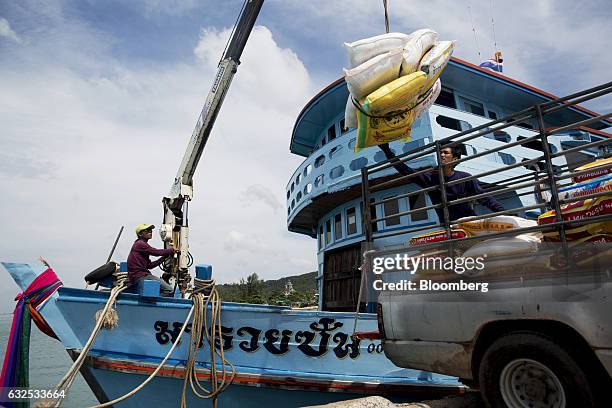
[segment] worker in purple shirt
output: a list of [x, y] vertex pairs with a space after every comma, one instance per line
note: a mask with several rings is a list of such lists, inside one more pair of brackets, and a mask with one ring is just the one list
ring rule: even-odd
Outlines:
[[[160, 292], [161, 296], [172, 297], [174, 292], [174, 288], [164, 280], [152, 275], [149, 270], [158, 266], [168, 258], [179, 251], [173, 248], [163, 249], [157, 249], [150, 246], [148, 242], [152, 237], [153, 224], [139, 224], [135, 230], [138, 238], [133, 244], [127, 260], [128, 277], [131, 284], [135, 284], [141, 280], [145, 279], [150, 280], [155, 280], [160, 282]], [[151, 261], [148, 256], [160, 256], [157, 260]]]
[[[450, 147], [442, 147], [440, 151], [440, 155], [443, 166], [444, 180], [448, 182], [472, 176], [468, 173], [454, 170], [454, 165], [444, 165], [461, 158], [461, 149], [459, 145]], [[462, 183], [458, 183], [450, 186], [446, 186], [446, 195], [449, 202], [455, 200], [472, 196], [484, 193], [477, 179], [472, 179]], [[469, 201], [452, 205], [448, 207], [450, 221], [454, 221], [460, 218], [470, 216], [476, 215]], [[439, 186], [440, 180], [438, 170], [417, 175], [409, 180], [424, 188], [435, 186]], [[479, 203], [495, 212], [505, 211], [504, 207], [493, 197], [484, 197], [477, 200]], [[392, 162], [393, 166], [400, 174], [405, 175], [411, 174], [416, 171], [405, 164], [398, 161]], [[433, 205], [442, 204], [441, 190], [437, 190], [429, 191], [429, 195]], [[396, 157], [388, 144], [382, 144], [378, 146], [384, 153], [387, 159], [391, 160]], [[442, 224], [444, 221], [444, 213], [443, 208], [436, 208], [437, 215]]]

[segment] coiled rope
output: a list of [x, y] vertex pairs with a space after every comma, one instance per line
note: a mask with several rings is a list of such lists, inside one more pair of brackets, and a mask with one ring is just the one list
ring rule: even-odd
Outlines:
[[[217, 396], [231, 384], [235, 376], [235, 367], [225, 359], [221, 336], [221, 301], [213, 280], [201, 280], [196, 278], [194, 282], [195, 286], [191, 293], [193, 304], [184, 323], [171, 348], [153, 372], [140, 385], [124, 395], [106, 403], [96, 405], [89, 408], [105, 408], [118, 403], [132, 396], [146, 386], [157, 374], [164, 365], [179, 343], [193, 316], [190, 334], [190, 345], [182, 391], [181, 402], [181, 408], [186, 408], [186, 388], [188, 381], [192, 390], [197, 397], [203, 399], [212, 399], [212, 405], [216, 408]], [[96, 313], [96, 325], [80, 354], [64, 377], [60, 381], [55, 389], [60, 394], [66, 395], [95, 340], [101, 328], [111, 329], [117, 326], [118, 317], [113, 307], [119, 294], [128, 287], [127, 282], [127, 273], [115, 272], [116, 284], [111, 291], [108, 301], [102, 310]], [[211, 390], [206, 389], [198, 380], [195, 366], [197, 359], [197, 354], [204, 337], [207, 341], [210, 351], [210, 376]], [[37, 401], [34, 408], [59, 408], [64, 398]], [[221, 358], [221, 373], [217, 371], [216, 356]], [[210, 318], [207, 312], [208, 304], [211, 308]], [[214, 346], [219, 341], [219, 350]]]
[[[73, 383], [81, 367], [99, 332], [103, 328], [115, 328], [118, 320], [116, 312], [112, 309], [119, 294], [128, 287], [128, 273], [115, 271], [114, 275], [116, 282], [115, 286], [111, 290], [109, 298], [103, 309], [96, 313], [96, 323], [94, 329], [78, 357], [64, 376], [54, 388], [57, 393], [66, 395], [69, 389]], [[63, 398], [59, 398], [38, 401], [35, 405], [35, 408], [55, 408], [61, 405]]]
[[[222, 392], [232, 383], [235, 376], [235, 368], [224, 356], [221, 326], [221, 303], [219, 295], [216, 289], [214, 280], [203, 280], [194, 278], [194, 288], [191, 295], [194, 309], [194, 315], [192, 327], [190, 334], [190, 345], [182, 391], [181, 402], [181, 408], [186, 408], [186, 391], [188, 382], [195, 396], [201, 399], [211, 399], [213, 408], [217, 406], [217, 397]], [[210, 356], [210, 389], [205, 388], [197, 377], [197, 371], [195, 367], [198, 351], [201, 347], [203, 337], [208, 341]], [[216, 356], [221, 359], [221, 373], [217, 371]], [[209, 318], [207, 311], [209, 304], [211, 309]], [[230, 367], [230, 373], [226, 368]]]

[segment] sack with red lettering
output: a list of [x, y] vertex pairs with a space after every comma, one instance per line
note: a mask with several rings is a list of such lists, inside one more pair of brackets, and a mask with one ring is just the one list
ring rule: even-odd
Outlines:
[[[416, 246], [446, 241], [448, 240], [448, 235], [446, 230], [437, 230], [430, 232], [426, 233], [415, 236], [410, 239], [410, 246]], [[451, 229], [451, 235], [452, 239], [457, 239], [464, 238], [469, 236], [464, 230], [460, 229]]]
[[612, 157], [609, 158], [597, 160], [579, 167], [574, 170], [576, 172], [583, 171], [589, 169], [593, 169], [586, 173], [579, 175], [573, 177], [574, 182], [580, 182], [602, 176], [612, 173], [612, 167], [602, 168], [600, 167], [612, 164]]
[[[561, 218], [568, 221], [581, 220], [607, 214], [612, 214], [612, 196], [601, 196], [603, 197], [592, 198], [569, 203], [561, 206]], [[556, 213], [554, 209], [541, 214], [538, 218], [538, 224], [543, 225], [556, 222]]]
[[[612, 234], [612, 221], [604, 221], [602, 222], [592, 223], [575, 227], [577, 228], [566, 229], [565, 234], [567, 241], [577, 241], [583, 239], [585, 239], [602, 234]], [[543, 233], [545, 240], [551, 242], [560, 242], [560, 237], [559, 232], [556, 228], [555, 230], [546, 232]]]
[[578, 183], [565, 187], [559, 189], [559, 199], [568, 199], [580, 197], [603, 192], [610, 192], [612, 196], [612, 174], [608, 174], [603, 176], [588, 180], [584, 182]]

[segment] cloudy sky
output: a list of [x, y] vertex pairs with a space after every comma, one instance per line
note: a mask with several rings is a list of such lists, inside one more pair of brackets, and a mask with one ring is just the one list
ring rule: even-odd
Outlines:
[[[87, 272], [104, 263], [119, 227], [127, 226], [113, 258], [124, 261], [134, 238], [133, 227], [143, 222], [159, 224], [162, 217], [161, 198], [168, 191], [215, 72], [216, 65], [241, 6], [241, 1], [182, 0], [98, 1], [0, 1], [0, 261], [32, 261], [42, 254], [67, 284], [80, 287]], [[267, 0], [246, 48], [241, 63], [196, 173], [194, 200], [190, 208], [191, 249], [197, 263], [212, 263], [219, 282], [235, 281], [253, 272], [267, 279], [315, 270], [315, 240], [286, 232], [284, 186], [302, 159], [289, 153], [290, 135], [297, 113], [317, 91], [340, 76], [345, 60], [342, 44], [384, 32], [382, 1]], [[494, 40], [505, 55], [505, 74], [560, 96], [608, 81], [612, 57], [609, 51], [611, 9], [605, 0], [581, 2], [562, 0], [515, 1], [389, 0], [392, 31], [408, 32], [424, 27], [433, 27], [445, 39], [457, 39], [456, 56], [476, 63], [494, 53]], [[0, 277], [0, 313], [9, 312], [17, 288], [6, 275]], [[162, 246], [156, 234], [152, 245]], [[494, 16], [495, 40], [491, 22]]]

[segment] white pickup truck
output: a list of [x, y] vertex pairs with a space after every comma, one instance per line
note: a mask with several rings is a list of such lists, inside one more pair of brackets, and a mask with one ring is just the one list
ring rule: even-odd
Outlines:
[[608, 257], [597, 275], [576, 273], [553, 277], [535, 274], [522, 266], [520, 259], [516, 261], [516, 272], [490, 283], [487, 292], [471, 292], [426, 291], [412, 292], [384, 291], [379, 294], [377, 312], [386, 356], [398, 366], [435, 372], [459, 377], [466, 385], [480, 389], [485, 403], [491, 407], [612, 407], [612, 397], [603, 394], [612, 389], [612, 274], [610, 267], [612, 260]]

